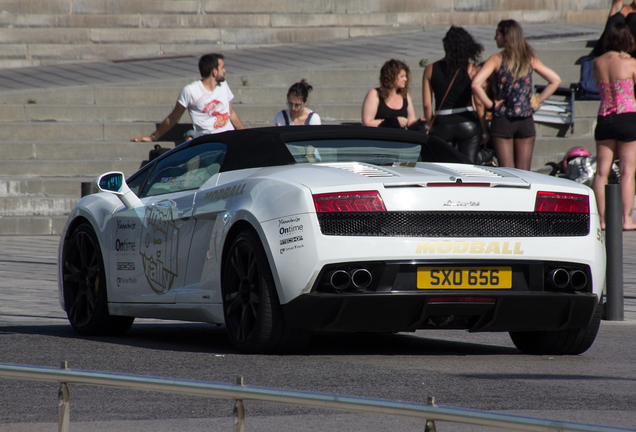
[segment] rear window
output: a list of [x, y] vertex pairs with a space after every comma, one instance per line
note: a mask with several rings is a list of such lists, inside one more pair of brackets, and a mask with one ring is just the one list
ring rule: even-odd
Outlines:
[[286, 143], [287, 147], [297, 163], [323, 163], [346, 162], [358, 162], [389, 166], [397, 162], [412, 162], [433, 161], [433, 155], [428, 148], [416, 143], [375, 140], [346, 139], [338, 140], [318, 140], [298, 141]]

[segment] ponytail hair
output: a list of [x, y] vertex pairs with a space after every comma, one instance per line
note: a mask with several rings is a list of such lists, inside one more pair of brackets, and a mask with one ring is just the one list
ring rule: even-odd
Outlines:
[[287, 99], [290, 96], [296, 96], [302, 99], [303, 103], [307, 103], [309, 93], [314, 89], [304, 78], [300, 81], [293, 84], [289, 89], [287, 95]]

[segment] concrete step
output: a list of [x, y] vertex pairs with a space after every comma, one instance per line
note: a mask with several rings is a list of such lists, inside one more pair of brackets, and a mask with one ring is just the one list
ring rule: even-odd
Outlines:
[[[96, 141], [100, 142], [121, 141], [127, 141], [135, 137], [149, 134], [156, 129], [156, 125], [169, 113], [170, 109], [156, 110], [154, 120], [118, 122], [108, 121], [103, 123], [87, 121], [83, 122], [69, 121], [16, 121], [0, 122], [0, 135], [12, 141], [41, 141], [52, 138], [58, 141]], [[325, 124], [335, 124], [345, 122], [359, 122], [361, 117], [361, 102], [347, 104], [311, 104], [310, 108], [317, 112]], [[233, 107], [246, 127], [253, 127], [257, 124], [271, 125], [276, 114], [284, 107], [282, 103], [274, 105], [254, 104], [238, 104]], [[592, 134], [596, 119], [595, 116], [583, 117], [576, 117], [573, 133], [568, 130], [567, 135], [584, 136]], [[537, 127], [538, 136], [560, 136], [564, 134], [563, 126], [541, 123]], [[421, 112], [421, 106], [416, 102], [416, 113]], [[185, 115], [182, 123], [187, 124]], [[106, 110], [102, 107], [94, 110]]]
[[[128, 141], [108, 142], [82, 141], [78, 142], [60, 141], [0, 141], [0, 154], [4, 155], [2, 160], [56, 160], [60, 161], [83, 160], [101, 160], [105, 159], [120, 160], [141, 160], [148, 158], [148, 153], [153, 147], [155, 143], [132, 142]], [[164, 146], [170, 146], [169, 143], [160, 143]]]
[[[422, 17], [432, 15], [425, 24], [434, 25], [448, 25], [451, 21], [447, 15], [456, 14], [455, 25], [482, 24], [510, 16], [524, 22], [605, 22], [607, 5], [601, 2], [587, 4], [583, 7], [576, 5], [561, 6], [556, 10], [547, 11], [544, 2], [531, 2], [507, 4], [501, 6], [501, 13], [498, 5], [465, 3], [459, 2], [454, 5], [446, 3], [432, 3], [428, 0], [410, 0], [406, 2], [367, 1], [351, 0], [329, 0], [317, 2], [302, 2], [291, 0], [284, 0], [255, 2], [251, 0], [227, 0], [181, 1], [177, 0], [147, 1], [112, 0], [108, 1], [22, 0], [2, 0], [2, 9], [10, 14], [100, 15], [171, 14], [207, 15], [240, 13], [269, 14], [274, 10], [285, 11], [286, 14], [324, 14], [335, 15], [342, 14], [395, 13], [402, 15], [418, 14]], [[442, 15], [444, 20], [434, 19], [435, 15]], [[472, 20], [467, 19], [472, 15]]]
[[[380, 1], [332, 0], [317, 2], [301, 2], [290, 0], [278, 0], [274, 2], [254, 2], [250, 0], [225, 0], [189, 1], [169, 0], [150, 2], [131, 2], [127, 0], [93, 1], [76, 1], [71, 3], [63, 0], [3, 0], [2, 5], [4, 10], [11, 13], [102, 14], [111, 14], [115, 15], [128, 14], [214, 14], [243, 13], [247, 11], [254, 13], [270, 13], [274, 9], [296, 14], [331, 14], [390, 13], [415, 13], [452, 11], [448, 4], [431, 6], [429, 0], [414, 0], [398, 3]], [[454, 7], [455, 12], [489, 10], [484, 5], [461, 4]], [[514, 10], [542, 10], [546, 7], [541, 3], [528, 3], [506, 8]], [[596, 9], [602, 9], [599, 5]]]
[[80, 198], [60, 197], [4, 197], [0, 199], [0, 215], [5, 216], [60, 216], [69, 215], [72, 210], [77, 204]]
[[300, 27], [352, 27], [391, 27], [419, 25], [423, 22], [422, 14], [386, 13], [289, 13], [268, 11], [263, 13], [224, 13], [220, 11], [210, 14], [175, 13], [161, 14], [156, 10], [149, 13], [123, 14], [49, 14], [35, 13], [27, 14], [21, 13], [7, 14], [1, 22], [6, 26], [17, 28], [172, 28], [176, 29], [207, 28], [237, 28]]
[[278, 0], [274, 2], [254, 2], [250, 0], [223, 0], [191, 1], [168, 0], [149, 2], [145, 1], [133, 2], [126, 0], [92, 1], [80, 1], [70, 2], [62, 0], [2, 0], [2, 9], [10, 13], [49, 14], [109, 14], [113, 15], [134, 14], [216, 14], [243, 13], [270, 13], [274, 9], [296, 14], [335, 14], [348, 13], [353, 14], [373, 12], [424, 12], [429, 3], [425, 0], [411, 0], [407, 4], [399, 6], [382, 2], [360, 2], [356, 0], [333, 0], [317, 2], [301, 2], [289, 0]]
[[81, 197], [81, 182], [92, 182], [95, 177], [76, 177], [70, 178], [66, 177], [34, 177], [13, 176], [0, 178], [0, 198], [13, 197]]
[[303, 28], [238, 28], [172, 29], [105, 29], [49, 28], [0, 29], [0, 44], [11, 44], [12, 48], [9, 53], [0, 52], [0, 58], [9, 59], [44, 60], [49, 62], [71, 60], [83, 61], [116, 60], [145, 57], [180, 55], [214, 51], [225, 46], [232, 49], [238, 46], [301, 43], [328, 41], [363, 36], [377, 36], [412, 32], [422, 30], [418, 27], [305, 27]]
[[[98, 88], [78, 91], [75, 97], [73, 91], [33, 93], [26, 95], [12, 95], [12, 100], [27, 100], [34, 103], [0, 105], [0, 122], [69, 121], [88, 122], [92, 121], [113, 122], [121, 121], [126, 122], [160, 122], [170, 113], [180, 92], [179, 88], [161, 89], [130, 87], [118, 87], [107, 89]], [[233, 106], [245, 114], [250, 113], [250, 118], [255, 121], [270, 121], [275, 113], [285, 108], [287, 87], [239, 87], [232, 90], [235, 95]], [[330, 111], [338, 105], [361, 106], [365, 96], [371, 86], [349, 86], [345, 87], [315, 87], [309, 98], [308, 107], [320, 113]], [[599, 101], [575, 101], [575, 114], [577, 118], [597, 116]], [[416, 86], [410, 91], [416, 113], [420, 113], [422, 108], [421, 86]], [[180, 121], [184, 123], [192, 123], [187, 111]], [[251, 105], [264, 112], [256, 112], [256, 118], [252, 118]], [[92, 99], [99, 103], [82, 104], [78, 99], [88, 102]], [[47, 103], [55, 100], [55, 94], [59, 94], [58, 103]], [[344, 120], [350, 121], [352, 116], [348, 115]], [[330, 118], [337, 118], [332, 115], [324, 114]]]
[[589, 150], [591, 154], [596, 154], [596, 146], [593, 136], [587, 136], [583, 137], [557, 138], [550, 138], [540, 137], [536, 140], [533, 154], [532, 165], [533, 171], [543, 166], [549, 162], [557, 162], [563, 159], [566, 152], [573, 147], [584, 147]]
[[[5, 121], [42, 122], [52, 121], [61, 122], [88, 122], [92, 121], [109, 122], [142, 121], [161, 121], [171, 112], [173, 105], [143, 105], [143, 107], [127, 105], [59, 105], [28, 104], [24, 105], [0, 105], [0, 118]], [[187, 111], [182, 118], [184, 122], [192, 122]]]
[[127, 175], [131, 175], [139, 169], [142, 160], [115, 160], [104, 159], [100, 160], [79, 160], [69, 161], [47, 160], [0, 160], [0, 171], [6, 176], [45, 176], [84, 177], [95, 177], [105, 172], [112, 171], [120, 171]]
[[0, 215], [0, 235], [60, 235], [68, 218], [68, 215], [34, 216], [27, 216], [23, 215], [17, 216], [4, 216]]
[[535, 122], [535, 125], [538, 137], [552, 137], [573, 138], [593, 136], [594, 129], [596, 122], [596, 117], [592, 118], [589, 117], [585, 118], [575, 118], [574, 128], [569, 129], [565, 126], [546, 123]]

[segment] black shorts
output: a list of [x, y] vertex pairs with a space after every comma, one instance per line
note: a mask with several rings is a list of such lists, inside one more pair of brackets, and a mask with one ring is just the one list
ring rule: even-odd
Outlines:
[[612, 114], [597, 117], [597, 125], [594, 132], [595, 140], [599, 141], [612, 139], [623, 142], [629, 142], [636, 141], [636, 113], [624, 113], [620, 114]]
[[536, 132], [533, 117], [493, 117], [491, 125], [491, 136], [495, 137], [510, 138], [526, 138], [535, 136]]

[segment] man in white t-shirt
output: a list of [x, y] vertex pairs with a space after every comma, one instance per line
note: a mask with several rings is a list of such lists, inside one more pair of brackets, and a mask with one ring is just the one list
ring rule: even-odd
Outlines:
[[194, 130], [185, 134], [190, 138], [237, 129], [244, 129], [243, 125], [239, 117], [232, 107], [231, 102], [234, 96], [225, 80], [224, 55], [214, 53], [202, 56], [199, 62], [199, 70], [202, 78], [184, 87], [172, 112], [163, 121], [151, 135], [131, 139], [135, 142], [150, 142], [155, 141], [167, 132], [178, 123], [187, 108], [193, 123]]

